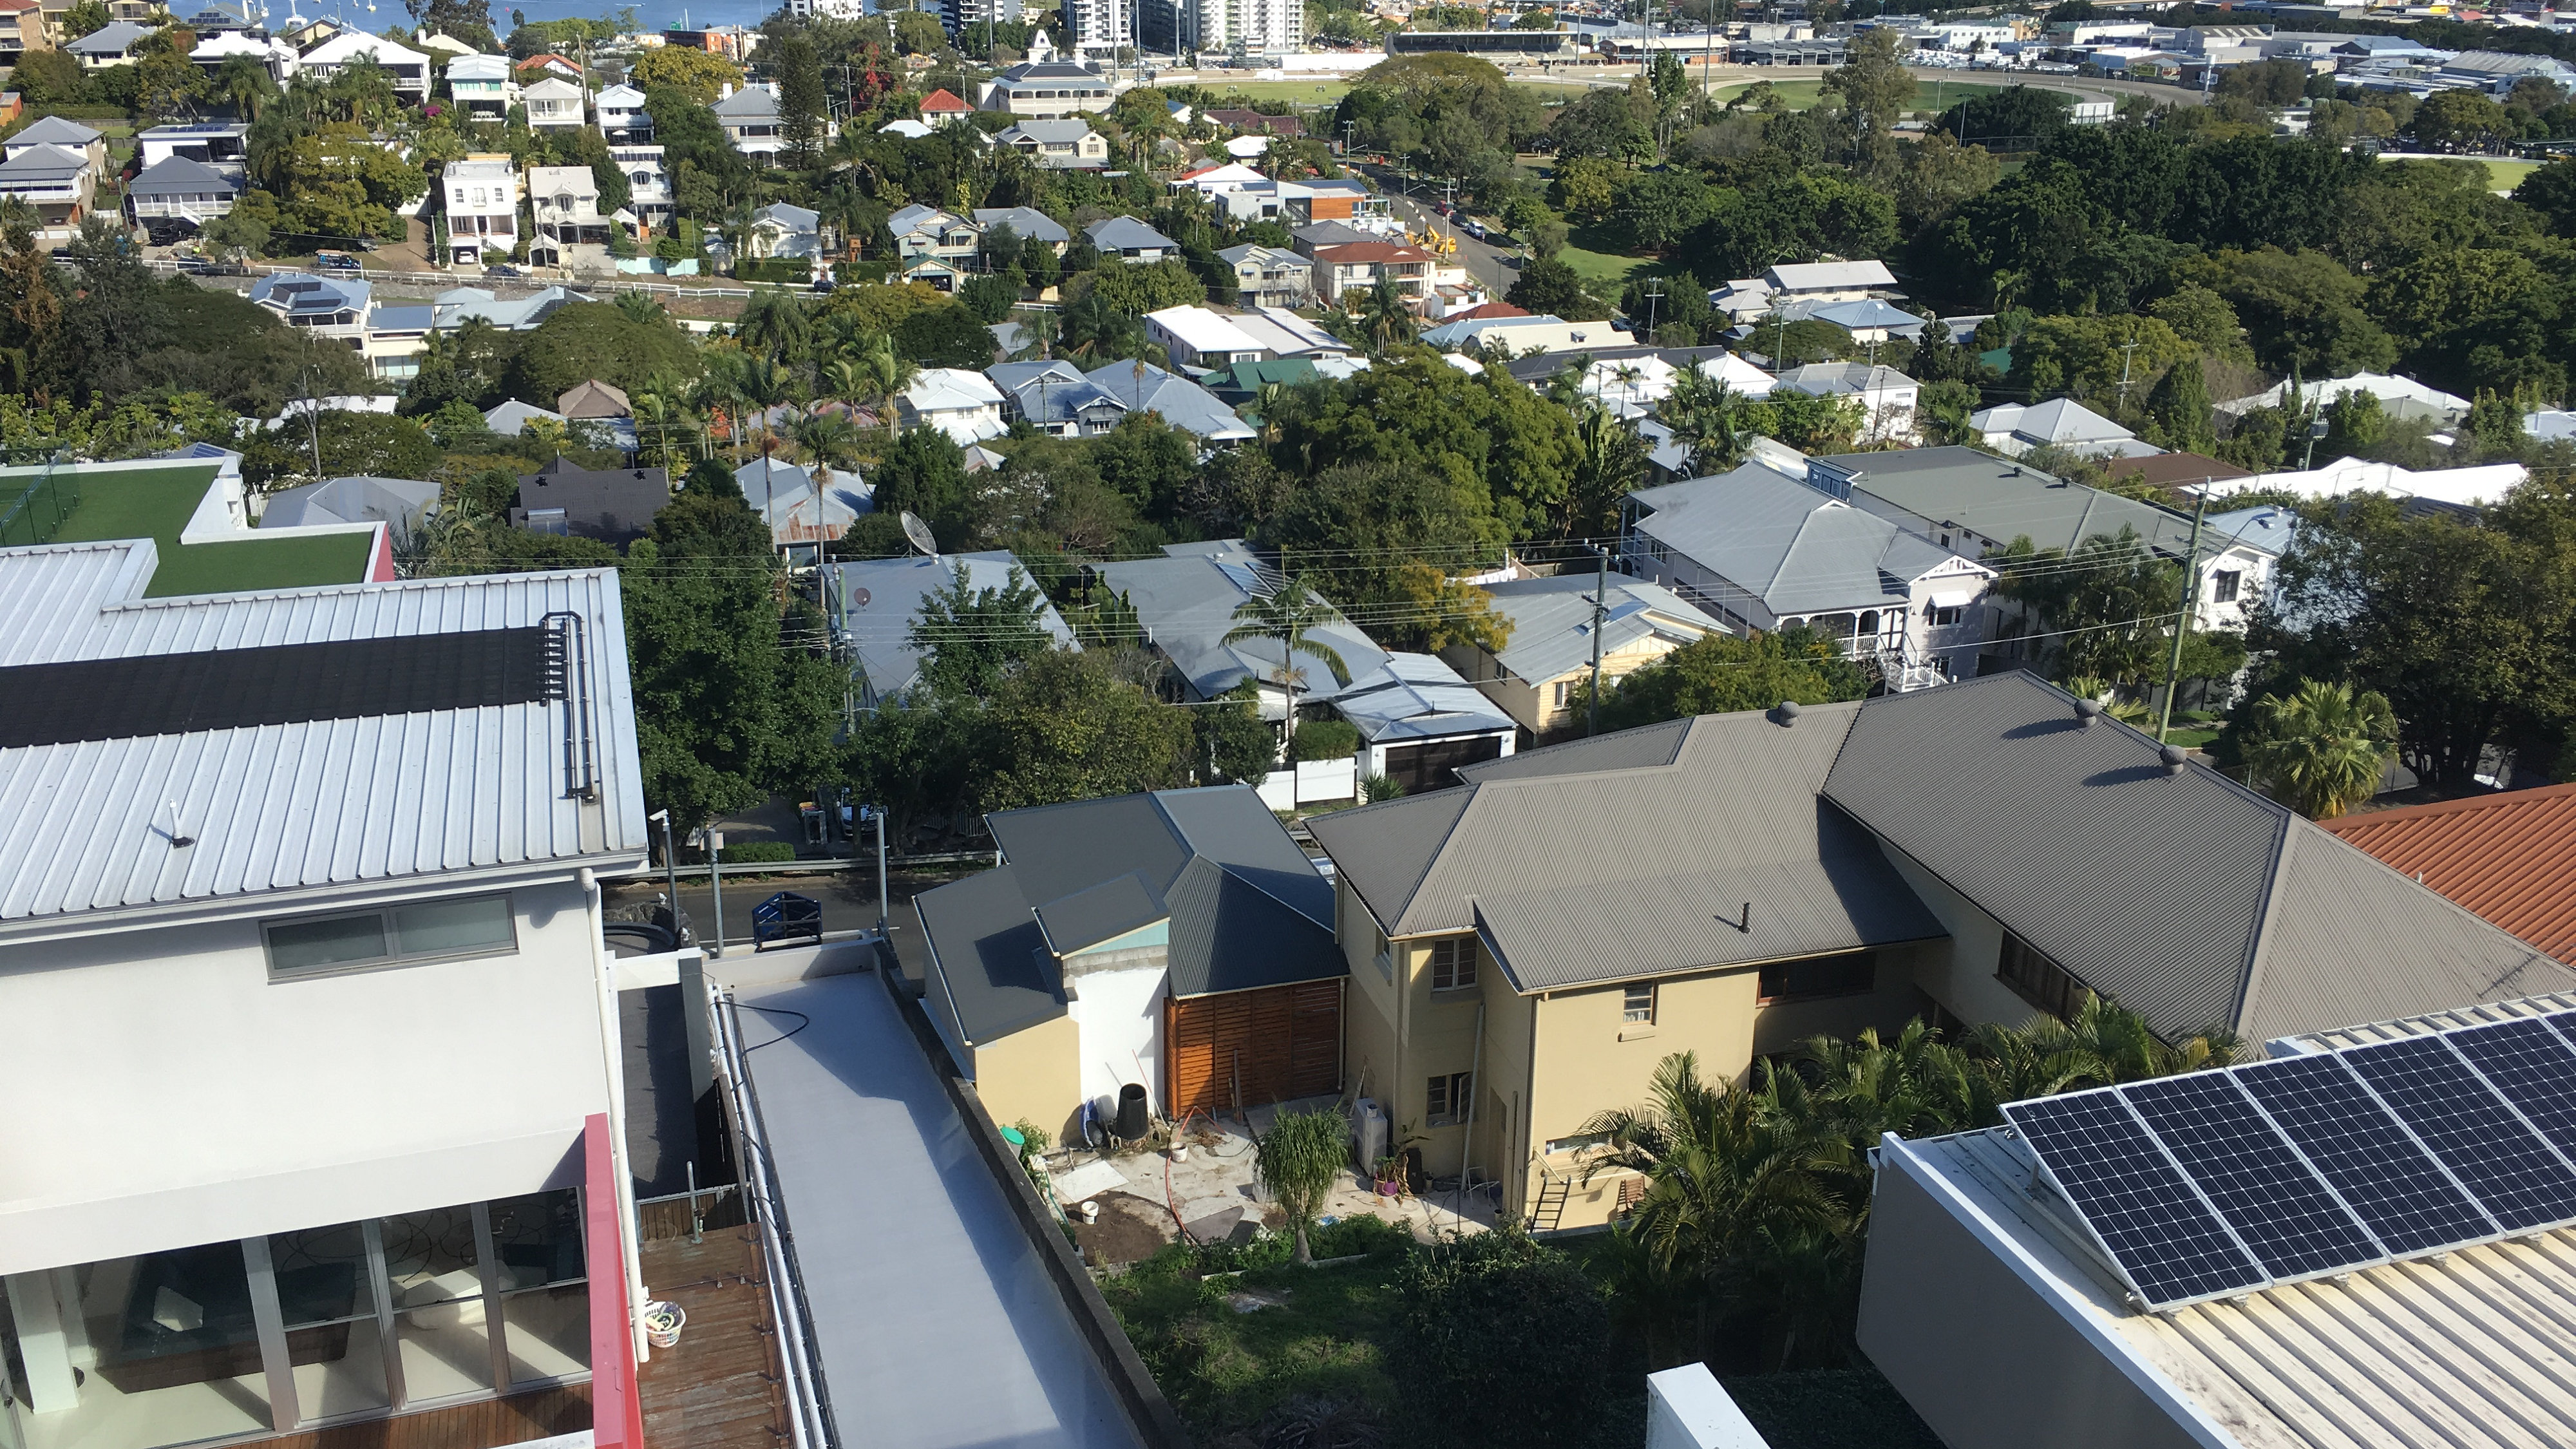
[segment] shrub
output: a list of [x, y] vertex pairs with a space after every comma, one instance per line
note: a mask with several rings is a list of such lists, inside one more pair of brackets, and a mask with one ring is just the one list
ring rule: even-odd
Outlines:
[[722, 864], [742, 864], [788, 862], [796, 860], [796, 848], [789, 842], [754, 842], [723, 846], [718, 854]]
[[1289, 754], [1292, 761], [1317, 761], [1349, 758], [1356, 753], [1359, 743], [1358, 730], [1345, 720], [1310, 720], [1299, 723], [1291, 742]]
[[1407, 1384], [1419, 1434], [1427, 1442], [1466, 1445], [1579, 1443], [1596, 1437], [1603, 1406], [1609, 1333], [1608, 1305], [1602, 1291], [1559, 1252], [1542, 1247], [1508, 1224], [1408, 1258], [1397, 1271], [1397, 1378]]

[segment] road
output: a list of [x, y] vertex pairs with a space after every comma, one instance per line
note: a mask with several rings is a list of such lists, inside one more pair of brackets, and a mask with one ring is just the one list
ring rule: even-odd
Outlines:
[[[1356, 169], [1364, 170], [1389, 198], [1396, 215], [1411, 232], [1448, 229], [1449, 224], [1436, 214], [1437, 188], [1419, 181], [1407, 182], [1390, 168], [1365, 166]], [[1468, 268], [1472, 276], [1491, 287], [1494, 299], [1500, 300], [1516, 279], [1518, 263], [1510, 248], [1493, 246], [1460, 231], [1456, 233], [1459, 264]], [[1410, 195], [1404, 189], [1409, 183], [1414, 189]]]
[[[872, 867], [827, 875], [805, 874], [764, 878], [727, 877], [723, 889], [724, 935], [728, 953], [737, 954], [751, 950], [753, 909], [774, 893], [785, 891], [813, 898], [823, 906], [823, 928], [827, 938], [873, 930], [877, 920], [877, 887]], [[911, 908], [912, 897], [956, 877], [906, 872], [890, 875], [888, 885], [895, 944], [908, 976], [922, 979], [923, 961], [917, 918]], [[679, 903], [702, 941], [714, 938], [714, 910], [703, 866], [692, 876], [684, 869], [679, 886]], [[606, 903], [611, 908], [649, 905], [666, 892], [662, 878], [611, 882]]]

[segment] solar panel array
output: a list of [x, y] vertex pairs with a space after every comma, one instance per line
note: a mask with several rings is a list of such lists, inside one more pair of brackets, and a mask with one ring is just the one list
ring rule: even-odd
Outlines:
[[2145, 1306], [2156, 1311], [2576, 1223], [2576, 1012], [2561, 1012], [2010, 1104], [2002, 1111]]

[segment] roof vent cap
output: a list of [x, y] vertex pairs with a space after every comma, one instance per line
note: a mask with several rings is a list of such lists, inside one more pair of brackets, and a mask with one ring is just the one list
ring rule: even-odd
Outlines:
[[2183, 773], [2191, 754], [2179, 745], [2167, 744], [2159, 752], [2166, 771], [2170, 775], [2178, 775]]
[[1793, 727], [1801, 712], [1801, 706], [1794, 700], [1784, 700], [1776, 707], [1775, 718], [1784, 727]]
[[2093, 723], [2103, 712], [2103, 707], [2097, 700], [2090, 698], [2080, 698], [2075, 701], [2074, 710], [2077, 718], [2085, 728], [2090, 728]]

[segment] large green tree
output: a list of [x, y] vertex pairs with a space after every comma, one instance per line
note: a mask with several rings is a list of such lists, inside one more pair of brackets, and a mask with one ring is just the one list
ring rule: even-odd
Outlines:
[[[1710, 633], [1619, 679], [1606, 680], [1599, 712], [1602, 733], [1678, 718], [1772, 708], [1784, 701], [1812, 704], [1858, 699], [1868, 691], [1869, 679], [1859, 666], [1841, 655], [1832, 640], [1802, 628], [1745, 636]], [[1588, 712], [1591, 691], [1587, 680], [1578, 686], [1574, 710]]]

